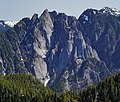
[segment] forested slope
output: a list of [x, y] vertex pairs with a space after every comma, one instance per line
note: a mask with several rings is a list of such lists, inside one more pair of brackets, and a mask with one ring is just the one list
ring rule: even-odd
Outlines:
[[120, 73], [112, 77], [107, 78], [103, 81], [102, 81], [96, 86], [92, 86], [86, 89], [79, 92], [77, 90], [69, 91], [65, 91], [60, 95], [59, 95], [55, 92], [53, 92], [47, 88], [44, 87], [39, 80], [36, 79], [30, 75], [20, 74], [11, 75], [5, 76], [1, 76], [0, 79], [0, 102], [119, 102], [120, 100]]

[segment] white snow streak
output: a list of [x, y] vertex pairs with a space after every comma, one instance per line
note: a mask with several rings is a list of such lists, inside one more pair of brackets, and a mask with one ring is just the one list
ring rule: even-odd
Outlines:
[[44, 86], [48, 86], [47, 85], [50, 79], [50, 76], [46, 76], [48, 77], [46, 81], [44, 82]]
[[20, 21], [5, 21], [4, 23], [10, 27], [15, 27], [13, 26], [19, 22]]

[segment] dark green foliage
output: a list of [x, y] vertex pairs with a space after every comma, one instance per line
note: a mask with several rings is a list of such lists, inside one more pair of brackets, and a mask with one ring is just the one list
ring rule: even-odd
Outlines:
[[25, 73], [26, 71], [26, 70], [21, 63], [20, 57], [17, 55], [19, 51], [17, 50], [19, 50], [18, 45], [18, 41], [17, 43], [18, 38], [16, 33], [10, 29], [11, 30], [7, 30], [9, 31], [5, 33], [0, 33], [0, 57], [1, 61], [0, 64], [0, 73], [3, 74], [2, 72], [4, 69], [5, 67], [5, 72], [6, 74], [15, 73]]
[[14, 74], [16, 75], [10, 75], [3, 77], [2, 75], [0, 78], [0, 100], [1, 100], [0, 102], [53, 102], [51, 101], [53, 97], [51, 96], [53, 95], [50, 90], [46, 88], [42, 85], [40, 81], [33, 78], [32, 75], [18, 74]]
[[108, 78], [107, 77], [105, 81], [101, 81], [98, 85], [99, 86], [92, 86], [86, 89], [87, 90], [82, 90], [82, 91], [78, 93], [77, 91], [65, 91], [60, 95], [59, 95], [55, 92], [51, 92], [49, 89], [44, 87], [39, 80], [35, 79], [32, 75], [19, 74], [3, 76], [0, 77], [0, 102], [119, 102], [120, 100], [120, 73], [115, 76]]

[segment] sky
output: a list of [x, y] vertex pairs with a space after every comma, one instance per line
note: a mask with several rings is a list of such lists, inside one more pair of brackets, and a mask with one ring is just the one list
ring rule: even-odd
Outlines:
[[83, 11], [89, 8], [100, 9], [107, 6], [110, 7], [116, 8], [120, 10], [120, 0], [0, 0], [0, 20], [19, 20], [25, 17], [30, 17], [31, 19], [31, 16], [35, 13], [36, 13], [40, 16], [42, 12], [46, 9], [50, 10], [48, 11], [52, 11], [54, 10], [58, 12], [63, 12], [70, 16], [76, 16], [78, 18]]

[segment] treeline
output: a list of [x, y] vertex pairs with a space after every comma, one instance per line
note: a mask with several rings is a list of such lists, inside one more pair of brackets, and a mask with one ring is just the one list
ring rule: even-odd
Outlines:
[[120, 73], [112, 77], [108, 78], [106, 78], [106, 80], [100, 82], [99, 85], [95, 86], [92, 86], [86, 89], [87, 90], [82, 90], [81, 92], [75, 91], [65, 91], [60, 95], [59, 95], [55, 92], [53, 92], [49, 89], [44, 87], [39, 80], [35, 79], [32, 75], [18, 74], [3, 76], [0, 77], [0, 102], [120, 102]]
[[107, 78], [103, 81], [100, 82], [99, 85], [95, 86], [92, 86], [86, 89], [87, 90], [82, 90], [81, 92], [77, 94], [78, 93], [74, 91], [64, 92], [59, 98], [62, 100], [59, 102], [120, 102], [120, 73], [112, 77]]

